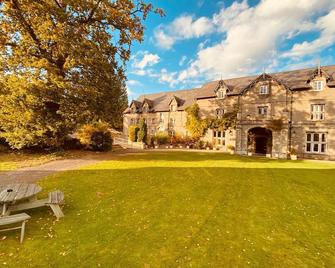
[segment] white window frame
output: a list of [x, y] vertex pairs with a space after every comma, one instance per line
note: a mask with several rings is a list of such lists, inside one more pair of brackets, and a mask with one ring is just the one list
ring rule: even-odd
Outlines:
[[268, 106], [259, 106], [257, 107], [258, 113], [258, 115], [261, 116], [267, 116], [268, 114]]
[[327, 133], [323, 132], [306, 132], [306, 144], [305, 151], [306, 153], [317, 154], [326, 154], [327, 152]]
[[313, 91], [322, 91], [324, 88], [324, 81], [322, 80], [314, 80], [313, 83]]
[[261, 95], [265, 95], [269, 94], [269, 85], [261, 85], [259, 88], [259, 94]]
[[225, 98], [226, 94], [226, 90], [222, 88], [220, 88], [217, 92], [217, 96], [220, 100], [221, 99]]
[[213, 143], [215, 143], [217, 145], [221, 146], [225, 146], [225, 131], [219, 130], [213, 130]]
[[316, 121], [320, 121], [325, 119], [325, 104], [311, 104], [311, 120]]

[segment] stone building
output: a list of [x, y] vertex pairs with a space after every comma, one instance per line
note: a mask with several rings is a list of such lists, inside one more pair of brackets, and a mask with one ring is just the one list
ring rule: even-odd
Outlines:
[[295, 151], [300, 158], [335, 159], [335, 65], [322, 67], [259, 75], [215, 81], [205, 84], [200, 88], [144, 95], [131, 102], [129, 107], [124, 111], [123, 130], [127, 136], [129, 125], [136, 124], [140, 118], [145, 118], [150, 136], [159, 131], [165, 131], [172, 135], [188, 135], [185, 125], [187, 116], [185, 109], [195, 103], [199, 104], [201, 117], [219, 117], [228, 112], [237, 109], [237, 128], [224, 131], [210, 128], [202, 139], [212, 143], [226, 151], [228, 145], [234, 146], [236, 154], [267, 154], [277, 158], [286, 158], [290, 152]]

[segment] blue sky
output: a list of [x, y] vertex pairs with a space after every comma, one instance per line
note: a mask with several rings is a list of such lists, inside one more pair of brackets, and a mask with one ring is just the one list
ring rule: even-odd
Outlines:
[[260, 73], [264, 71], [271, 72], [316, 66], [319, 60], [324, 65], [335, 64], [335, 0], [241, 0], [237, 1], [189, 0], [156, 0], [151, 2], [156, 6], [164, 9], [166, 16], [162, 18], [152, 13], [144, 23], [146, 29], [143, 43], [134, 43], [132, 57], [127, 66], [128, 88], [129, 100], [136, 98], [140, 95], [162, 91], [192, 88], [198, 87], [208, 81], [220, 79], [220, 77], [227, 78]]

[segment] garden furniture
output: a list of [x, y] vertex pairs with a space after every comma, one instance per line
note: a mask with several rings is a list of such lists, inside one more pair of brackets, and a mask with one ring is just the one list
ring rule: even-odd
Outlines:
[[12, 227], [0, 230], [1, 232], [19, 229], [21, 229], [20, 239], [20, 243], [22, 243], [24, 238], [25, 228], [25, 223], [31, 218], [28, 214], [24, 213], [20, 213], [22, 214], [17, 214], [8, 216], [4, 216], [0, 217], [0, 226], [9, 225], [11, 225], [17, 223], [21, 223], [21, 225], [20, 226]]
[[57, 190], [48, 194], [48, 198], [42, 199], [37, 199], [36, 195], [43, 189], [41, 187], [35, 184], [13, 184], [0, 187], [0, 204], [2, 204], [2, 215], [8, 215], [12, 212], [26, 210], [46, 206], [50, 207], [57, 219], [64, 217], [64, 215], [60, 207], [60, 206], [64, 201], [64, 196], [63, 192]]

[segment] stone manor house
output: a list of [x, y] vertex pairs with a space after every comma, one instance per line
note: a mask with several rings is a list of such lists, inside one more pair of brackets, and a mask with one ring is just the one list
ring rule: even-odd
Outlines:
[[[143, 95], [131, 102], [128, 108], [124, 111], [123, 128], [124, 135], [128, 135], [128, 125], [137, 124], [140, 118], [145, 118], [150, 136], [159, 131], [165, 131], [171, 134], [188, 135], [185, 127], [187, 115], [185, 109], [196, 102], [199, 106], [201, 118], [218, 117], [237, 108], [237, 128], [224, 131], [217, 129], [209, 129], [203, 139], [212, 143], [224, 150], [230, 145], [234, 146], [236, 154], [268, 154], [276, 158], [287, 158], [290, 152], [295, 151], [299, 158], [331, 159], [335, 161], [335, 65], [276, 73], [221, 80], [207, 83], [199, 88]], [[280, 122], [280, 128], [270, 128], [275, 122]]]

